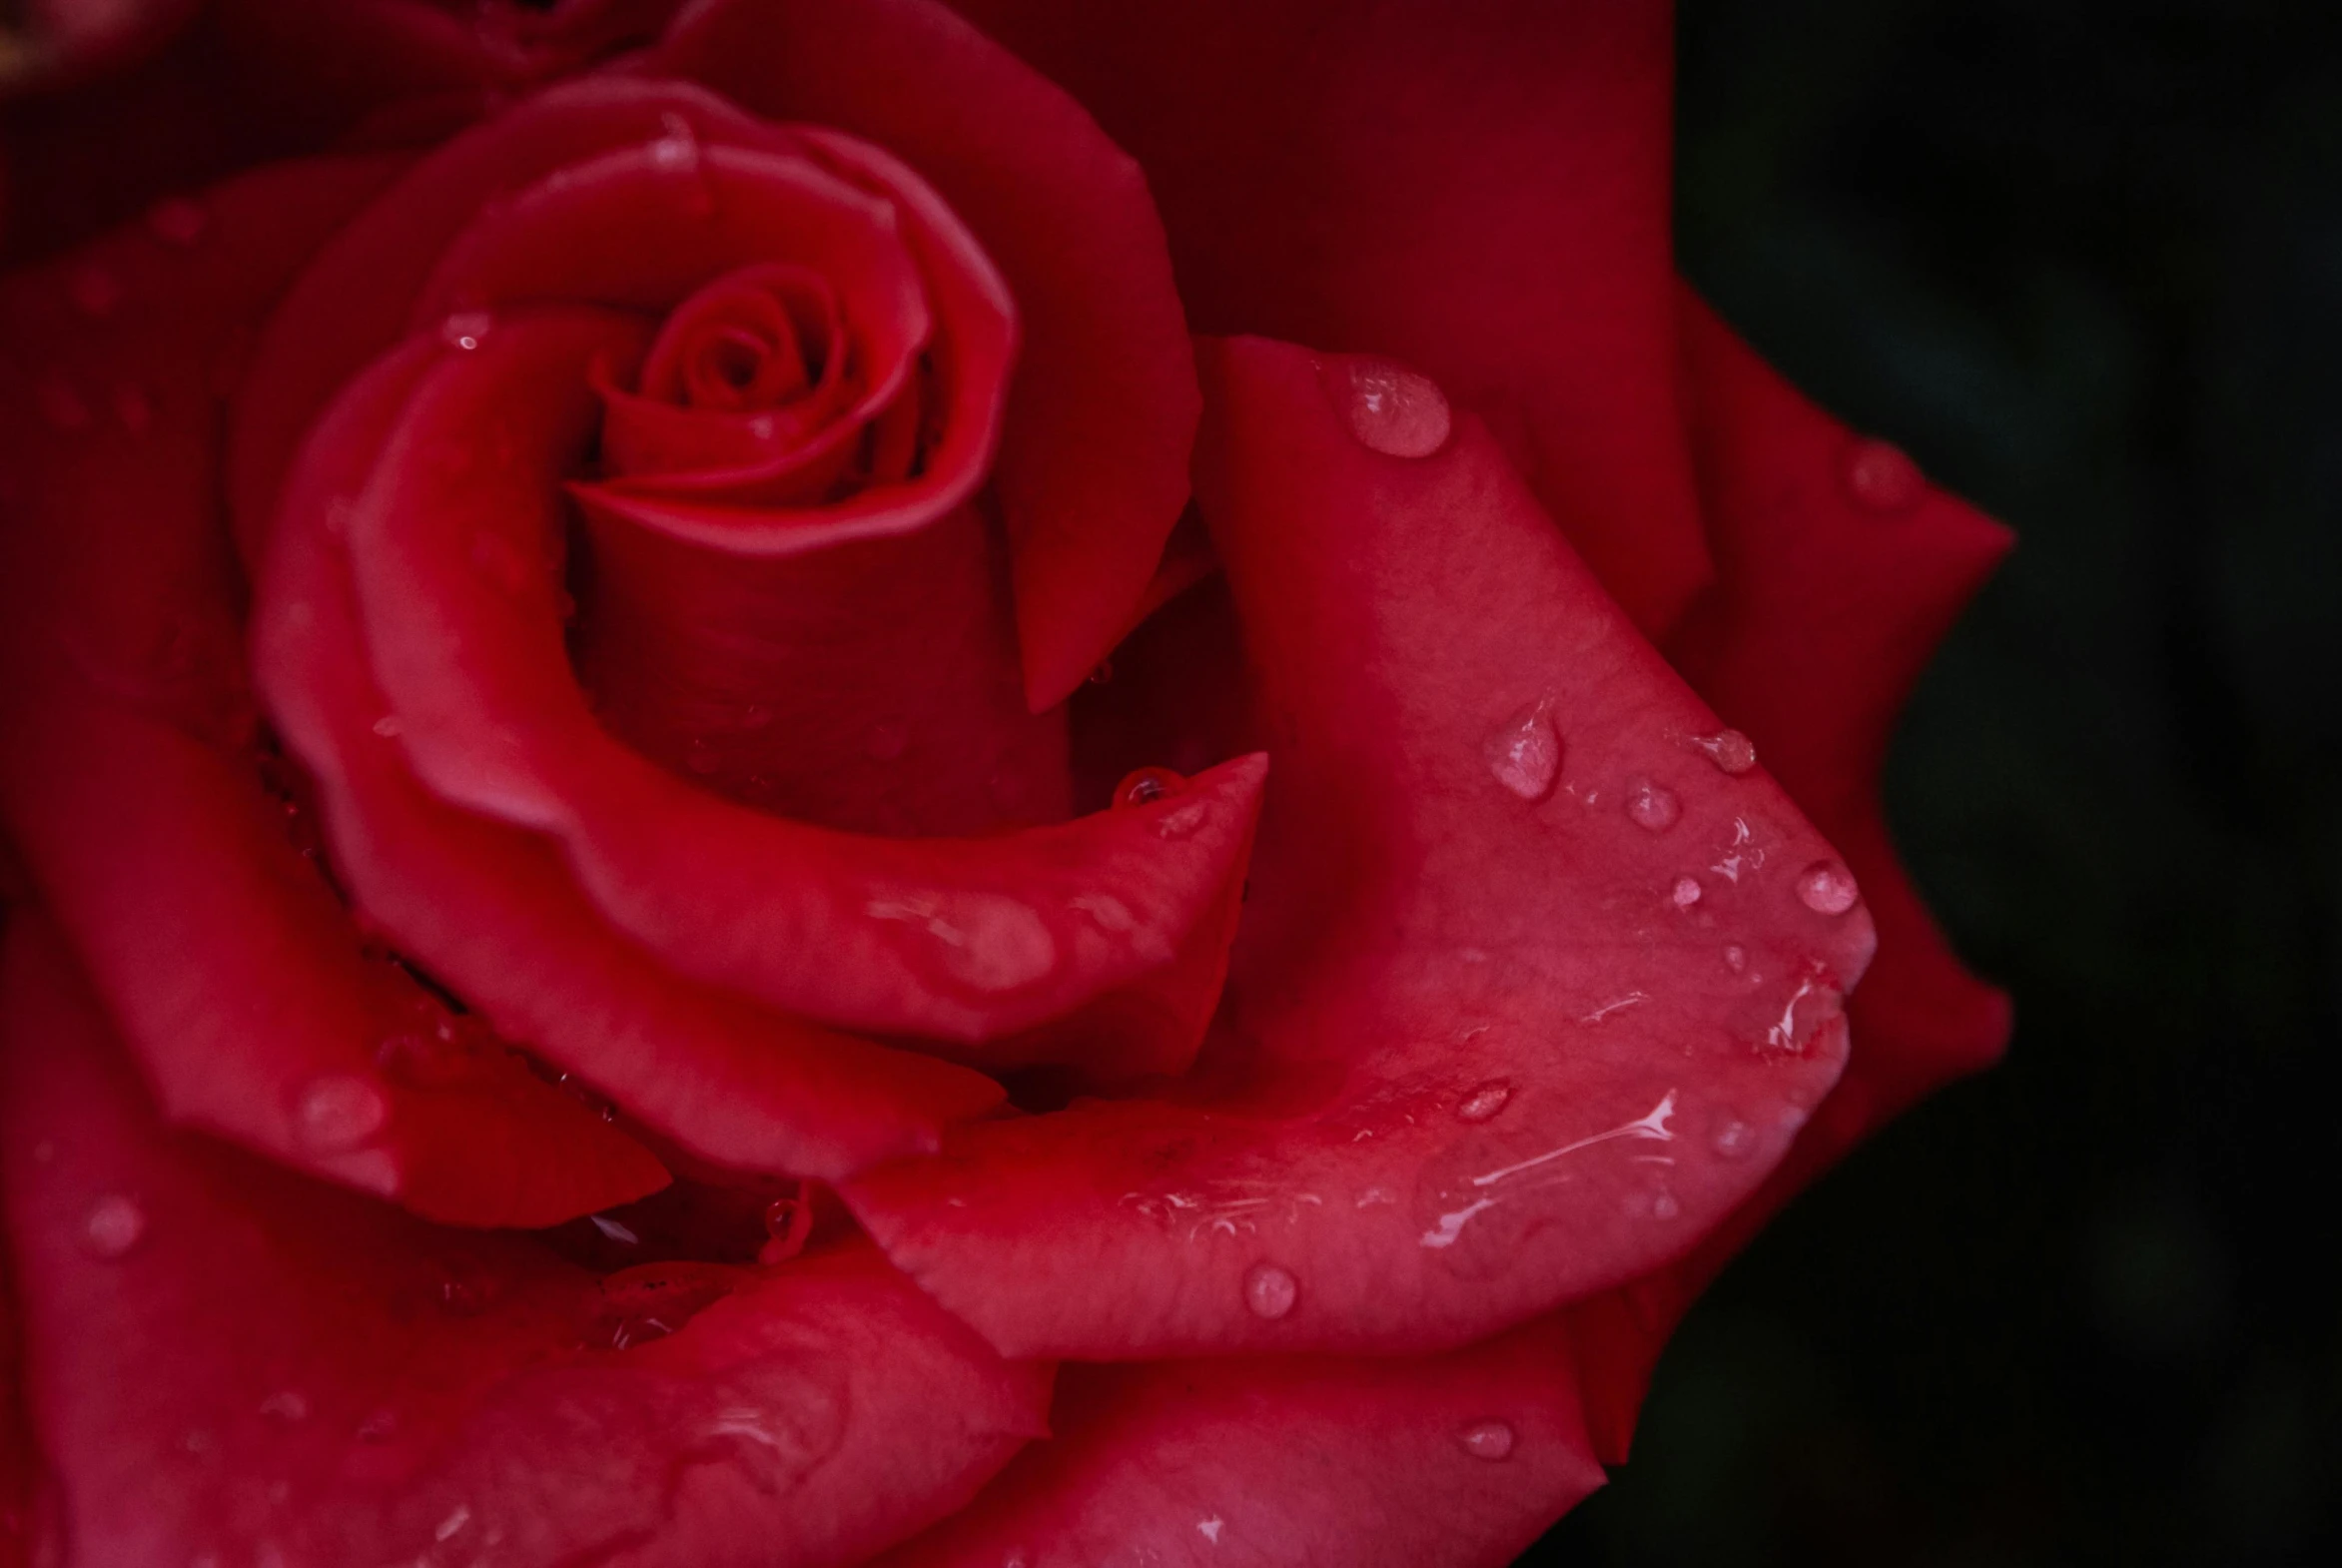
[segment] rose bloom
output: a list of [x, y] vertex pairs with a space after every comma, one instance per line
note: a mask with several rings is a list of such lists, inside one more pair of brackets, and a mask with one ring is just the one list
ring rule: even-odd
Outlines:
[[1888, 1116], [2000, 1048], [2005, 1005], [1959, 969], [1895, 863], [1874, 788], [1896, 708], [2005, 535], [1801, 399], [1674, 277], [1667, 235], [1670, 19], [1662, 4], [1292, 0], [215, 0], [209, 6], [50, 3], [10, 37], [0, 368], [0, 799], [9, 849], [1, 1013], [0, 1560], [174, 1568], [426, 1565], [1503, 1564], [1622, 1460], [1654, 1357], [1696, 1291], [1787, 1196]]

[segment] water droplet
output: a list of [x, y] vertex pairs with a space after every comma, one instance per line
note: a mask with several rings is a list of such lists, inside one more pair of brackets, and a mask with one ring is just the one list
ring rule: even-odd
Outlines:
[[399, 1419], [394, 1410], [382, 1406], [369, 1413], [361, 1422], [356, 1431], [357, 1440], [369, 1444], [385, 1444], [396, 1435], [399, 1425]]
[[702, 777], [711, 776], [722, 768], [722, 757], [705, 739], [694, 739], [686, 746], [685, 765], [689, 772]]
[[1723, 957], [1728, 968], [1735, 974], [1741, 973], [1745, 968], [1747, 960], [1746, 949], [1734, 943], [1723, 950]]
[[1459, 1433], [1458, 1440], [1465, 1452], [1476, 1458], [1499, 1462], [1509, 1457], [1516, 1443], [1515, 1429], [1509, 1424], [1498, 1419], [1473, 1423]]
[[208, 214], [197, 201], [182, 195], [159, 200], [146, 215], [147, 228], [159, 239], [169, 244], [183, 248], [191, 247], [199, 241], [208, 227]]
[[1796, 886], [1799, 899], [1810, 911], [1829, 916], [1841, 915], [1851, 910], [1861, 897], [1852, 875], [1837, 862], [1823, 861], [1810, 866], [1799, 876]]
[[1729, 775], [1745, 774], [1755, 766], [1757, 760], [1755, 747], [1748, 737], [1736, 730], [1726, 729], [1714, 735], [1690, 737], [1690, 745], [1704, 753], [1722, 771]]
[[94, 319], [110, 317], [122, 300], [123, 292], [120, 285], [110, 274], [93, 266], [85, 266], [74, 271], [67, 283], [68, 295], [75, 307], [85, 315]]
[[1102, 660], [1096, 665], [1087, 678], [1088, 683], [1094, 685], [1104, 685], [1112, 682], [1115, 677], [1115, 665], [1110, 658]]
[[1626, 800], [1626, 809], [1630, 819], [1647, 830], [1661, 832], [1673, 826], [1680, 817], [1681, 809], [1679, 797], [1671, 790], [1647, 780], [1637, 779], [1629, 785]]
[[1461, 1098], [1454, 1111], [1458, 1120], [1468, 1123], [1483, 1123], [1492, 1119], [1505, 1109], [1513, 1092], [1510, 1084], [1503, 1080], [1492, 1080], [1474, 1087]]
[[809, 1240], [815, 1216], [813, 1202], [802, 1192], [798, 1196], [777, 1198], [766, 1207], [763, 1218], [768, 1240], [760, 1251], [758, 1261], [767, 1267], [786, 1261], [800, 1253]]
[[434, 1528], [434, 1541], [445, 1543], [463, 1530], [471, 1520], [471, 1512], [467, 1505], [459, 1504]]
[[1663, 1188], [1653, 1194], [1650, 1200], [1649, 1210], [1651, 1217], [1660, 1220], [1671, 1220], [1680, 1214], [1680, 1204], [1674, 1193]]
[[683, 116], [670, 112], [661, 115], [662, 134], [649, 146], [650, 158], [655, 167], [668, 172], [695, 172], [700, 162], [701, 149], [693, 127]]
[[741, 729], [748, 731], [762, 730], [771, 724], [773, 717], [772, 710], [767, 706], [760, 704], [749, 704], [741, 712], [738, 723]]
[[41, 1140], [33, 1146], [32, 1155], [35, 1162], [44, 1166], [53, 1163], [58, 1149], [54, 1142], [49, 1140]]
[[1176, 840], [1189, 837], [1203, 825], [1209, 814], [1205, 805], [1199, 800], [1174, 808], [1156, 822], [1156, 831], [1159, 837], [1166, 840]]
[[1720, 1158], [1734, 1160], [1745, 1158], [1754, 1152], [1757, 1140], [1755, 1130], [1749, 1125], [1738, 1120], [1727, 1120], [1716, 1129], [1711, 1140], [1711, 1147]]
[[874, 761], [891, 761], [901, 756], [907, 748], [909, 734], [907, 725], [899, 720], [887, 720], [873, 725], [865, 738], [864, 750], [867, 757]]
[[123, 1194], [107, 1194], [97, 1199], [86, 1212], [82, 1229], [82, 1239], [87, 1250], [96, 1257], [109, 1260], [123, 1257], [136, 1247], [147, 1231], [149, 1218], [142, 1206], [133, 1198]]
[[308, 1397], [298, 1389], [286, 1388], [271, 1394], [260, 1404], [259, 1413], [267, 1419], [286, 1424], [296, 1424], [306, 1420], [312, 1411]]
[[36, 389], [36, 403], [41, 417], [53, 427], [62, 431], [74, 431], [88, 428], [92, 421], [89, 407], [76, 391], [60, 377], [50, 377], [42, 381]]
[[1180, 792], [1186, 782], [1183, 776], [1170, 768], [1146, 767], [1131, 772], [1118, 784], [1113, 797], [1113, 808], [1126, 809], [1148, 806]]
[[624, 1245], [640, 1245], [640, 1237], [633, 1229], [622, 1222], [606, 1215], [597, 1213], [588, 1216], [589, 1221], [600, 1234], [611, 1241]]
[[1448, 440], [1452, 420], [1447, 398], [1434, 381], [1395, 363], [1376, 359], [1355, 359], [1328, 368], [1337, 400], [1355, 437], [1370, 450], [1398, 458], [1421, 458], [1436, 452]]
[[871, 900], [864, 912], [877, 920], [902, 923], [922, 930], [933, 939], [946, 973], [967, 985], [986, 992], [1010, 991], [1035, 983], [1056, 969], [1057, 944], [1047, 925], [1031, 907], [1003, 895], [970, 892]]
[[1673, 904], [1679, 909], [1689, 909], [1698, 903], [1703, 895], [1702, 886], [1696, 877], [1688, 875], [1678, 877], [1672, 888], [1671, 897]]
[[439, 327], [439, 337], [448, 347], [465, 352], [475, 351], [494, 326], [491, 314], [483, 311], [456, 312], [444, 318]]
[[1197, 1522], [1196, 1529], [1209, 1543], [1216, 1545], [1225, 1521], [1215, 1516], [1203, 1519]]
[[357, 1147], [378, 1134], [389, 1119], [390, 1106], [379, 1088], [362, 1077], [334, 1073], [314, 1079], [302, 1090], [295, 1108], [296, 1134], [303, 1147], [320, 1154], [339, 1153]]
[[118, 421], [127, 432], [135, 436], [145, 434], [152, 426], [154, 415], [152, 403], [143, 390], [132, 384], [125, 383], [116, 387], [112, 395], [113, 410]]
[[1488, 736], [1482, 751], [1491, 773], [1505, 788], [1525, 800], [1539, 801], [1551, 793], [1558, 775], [1563, 747], [1550, 722], [1548, 704], [1542, 701], [1511, 716]]
[[1902, 512], [1916, 505], [1926, 492], [1927, 480], [1915, 462], [1900, 448], [1884, 440], [1865, 438], [1854, 441], [1847, 451], [1844, 474], [1847, 491], [1862, 505], [1881, 512]]
[[394, 739], [402, 735], [402, 723], [393, 715], [386, 715], [377, 719], [372, 726], [373, 734], [385, 739]]
[[1245, 1275], [1243, 1289], [1246, 1305], [1258, 1317], [1269, 1320], [1280, 1319], [1289, 1313], [1296, 1302], [1298, 1290], [1297, 1281], [1291, 1272], [1276, 1264], [1262, 1262], [1254, 1265]]

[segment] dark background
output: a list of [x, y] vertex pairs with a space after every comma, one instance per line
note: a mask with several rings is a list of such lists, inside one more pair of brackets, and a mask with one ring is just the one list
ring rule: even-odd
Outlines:
[[1910, 713], [1889, 776], [1890, 810], [1915, 871], [1965, 955], [2016, 996], [2018, 1031], [2004, 1067], [1946, 1093], [1879, 1138], [1778, 1221], [1689, 1318], [1658, 1372], [1634, 1460], [1524, 1561], [1589, 1565], [2342, 1563], [2342, 1292], [2337, 1292], [2337, 890], [2342, 884], [2342, 7], [2225, 0], [1692, 0], [1681, 8], [1679, 247], [1688, 274], [1757, 347], [1826, 406], [1905, 445], [1935, 477], [2015, 526], [2020, 547], [1945, 649]]

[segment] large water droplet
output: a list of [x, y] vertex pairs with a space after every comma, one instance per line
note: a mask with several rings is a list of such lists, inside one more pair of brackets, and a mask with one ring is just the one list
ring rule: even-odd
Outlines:
[[1660, 832], [1673, 826], [1680, 817], [1681, 807], [1679, 798], [1673, 791], [1648, 780], [1638, 779], [1629, 784], [1626, 799], [1626, 811], [1632, 821], [1649, 831]]
[[93, 1202], [85, 1214], [82, 1229], [83, 1245], [93, 1256], [109, 1260], [123, 1257], [136, 1247], [148, 1229], [148, 1216], [137, 1200], [127, 1195], [115, 1193], [102, 1196]]
[[123, 298], [122, 287], [110, 274], [94, 266], [85, 266], [75, 270], [68, 279], [67, 292], [75, 308], [89, 318], [102, 319], [111, 316]]
[[1258, 1317], [1269, 1320], [1281, 1319], [1291, 1311], [1297, 1299], [1298, 1282], [1290, 1271], [1274, 1263], [1262, 1262], [1254, 1264], [1244, 1277], [1243, 1290], [1246, 1306]]
[[871, 900], [864, 911], [877, 920], [906, 924], [925, 932], [933, 940], [944, 970], [955, 979], [984, 992], [1010, 991], [1035, 983], [1053, 971], [1057, 963], [1057, 944], [1047, 925], [1031, 907], [1007, 896], [981, 893], [952, 893]]
[[1902, 512], [1916, 505], [1925, 494], [1928, 482], [1916, 463], [1898, 447], [1884, 440], [1868, 438], [1858, 439], [1848, 448], [1844, 471], [1845, 486], [1854, 499], [1870, 509], [1886, 512]]
[[1539, 801], [1551, 793], [1558, 776], [1563, 746], [1550, 721], [1548, 703], [1540, 702], [1514, 714], [1490, 733], [1483, 746], [1484, 758], [1493, 776], [1507, 789], [1524, 800]]
[[376, 720], [371, 727], [376, 736], [386, 739], [395, 739], [402, 735], [402, 723], [393, 715], [385, 715]]
[[1652, 1195], [1649, 1205], [1649, 1212], [1652, 1218], [1664, 1221], [1677, 1217], [1680, 1212], [1680, 1202], [1671, 1191], [1661, 1188]]
[[1183, 776], [1171, 769], [1160, 767], [1145, 767], [1127, 774], [1117, 786], [1112, 801], [1113, 809], [1129, 809], [1147, 806], [1180, 792], [1186, 782]]
[[1449, 438], [1452, 420], [1448, 402], [1436, 382], [1391, 361], [1358, 358], [1328, 368], [1338, 402], [1355, 437], [1372, 451], [1399, 458], [1420, 458], [1436, 452]]
[[295, 1129], [302, 1146], [321, 1154], [341, 1153], [362, 1144], [380, 1132], [390, 1116], [389, 1102], [377, 1086], [358, 1076], [336, 1074], [317, 1077], [302, 1089], [295, 1107]]
[[1500, 1461], [1509, 1457], [1516, 1443], [1516, 1432], [1510, 1424], [1500, 1420], [1486, 1420], [1467, 1426], [1458, 1435], [1458, 1440], [1465, 1452], [1476, 1458], [1491, 1461]]
[[1726, 729], [1714, 735], [1690, 737], [1690, 744], [1707, 756], [1722, 771], [1729, 775], [1745, 774], [1755, 766], [1757, 759], [1755, 747], [1748, 737], [1736, 730]]
[[1796, 886], [1799, 899], [1808, 908], [1819, 914], [1835, 916], [1849, 912], [1860, 899], [1859, 890], [1851, 874], [1837, 862], [1823, 861], [1810, 866], [1799, 876]]
[[1502, 1080], [1490, 1080], [1471, 1089], [1460, 1099], [1455, 1109], [1456, 1118], [1467, 1123], [1483, 1123], [1492, 1119], [1505, 1109], [1513, 1092], [1509, 1082]]
[[1729, 970], [1735, 974], [1741, 974], [1746, 967], [1747, 955], [1745, 948], [1737, 944], [1726, 945], [1723, 951], [1724, 960]]
[[1677, 878], [1671, 892], [1671, 900], [1677, 909], [1689, 909], [1698, 903], [1703, 895], [1702, 885], [1695, 876], [1684, 875]]
[[208, 228], [209, 218], [205, 209], [196, 200], [183, 196], [174, 196], [159, 201], [147, 212], [146, 221], [149, 231], [164, 242], [184, 249], [196, 244]]
[[447, 346], [465, 352], [475, 351], [493, 328], [493, 317], [483, 310], [453, 313], [442, 320], [439, 329], [439, 337]]

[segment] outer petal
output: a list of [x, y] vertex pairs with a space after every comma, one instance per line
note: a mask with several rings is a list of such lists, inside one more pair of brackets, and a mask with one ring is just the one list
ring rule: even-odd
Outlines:
[[666, 1179], [648, 1154], [509, 1060], [495, 1058], [466, 1086], [426, 1094], [379, 1075], [377, 1046], [435, 1006], [405, 979], [363, 957], [360, 936], [287, 836], [248, 751], [252, 708], [243, 687], [234, 577], [214, 501], [218, 362], [322, 234], [380, 186], [389, 169], [373, 162], [300, 166], [244, 179], [209, 195], [206, 244], [191, 252], [145, 230], [121, 234], [54, 267], [16, 276], [0, 304], [16, 366], [0, 435], [11, 480], [0, 704], [0, 805], [40, 888], [70, 932], [170, 1115], [438, 1216], [487, 1223], [543, 1223], [642, 1194]]
[[1164, 212], [1183, 298], [1197, 327], [1398, 356], [1435, 376], [1460, 399], [1484, 410], [1548, 511], [1639, 626], [1654, 634], [1670, 626], [1709, 575], [1674, 396], [1669, 243], [1672, 9], [1658, 0], [1540, 4], [1514, 0], [1294, 0], [1274, 5], [1231, 0], [960, 0], [956, 7], [1076, 95], [1141, 163]]
[[[1313, 358], [1289, 346], [1235, 340], [1203, 356], [1208, 404], [1197, 488], [1233, 593], [1277, 765], [1223, 1017], [1236, 1059], [1266, 1059], [1276, 1082], [1198, 1105], [1097, 1105], [956, 1134], [939, 1160], [886, 1169], [848, 1185], [848, 1201], [899, 1262], [999, 1345], [1099, 1357], [1241, 1347], [1424, 1349], [1472, 1339], [1665, 1262], [1749, 1193], [1837, 1075], [1845, 1045], [1836, 1000], [1868, 963], [1872, 931], [1857, 907], [1800, 895], [1829, 849], [1762, 774], [1727, 775], [1708, 759], [1716, 722], [1626, 621], [1522, 489], [1484, 431], [1466, 421], [1442, 454], [1416, 461], [1379, 455], [1353, 440]], [[1639, 826], [1637, 782], [1673, 792], [1665, 822]], [[1519, 740], [1528, 724], [1553, 748], [1528, 763], [1490, 743]]]
[[1592, 1418], [1606, 1460], [1623, 1460], [1649, 1372], [1667, 1335], [1701, 1289], [1780, 1206], [1863, 1139], [1931, 1090], [1995, 1061], [2010, 1028], [2007, 998], [1966, 974], [1901, 869], [1882, 816], [1878, 779], [1894, 722], [1931, 652], [2011, 542], [2006, 530], [1925, 482], [1898, 452], [1857, 436], [1802, 397], [1687, 290], [1680, 295], [1688, 401], [1720, 583], [1679, 635], [1671, 655], [1708, 698], [1756, 739], [1777, 776], [1846, 854], [1879, 923], [1879, 955], [1849, 1006], [1852, 1046], [1846, 1073], [1770, 1180], [1684, 1261], [1576, 1313]]
[[881, 1560], [883, 1568], [1054, 1568], [1078, 1564], [1088, 1568], [1465, 1568], [1504, 1565], [1604, 1478], [1588, 1447], [1561, 1331], [1543, 1322], [1446, 1355], [1380, 1361], [1246, 1358], [1067, 1369], [1062, 1376], [1052, 1441], [1031, 1446], [968, 1510]]
[[[958, 1506], [1041, 1425], [1047, 1369], [1005, 1364], [865, 1251], [834, 1252], [781, 1270], [684, 1275], [639, 1268], [599, 1281], [522, 1239], [441, 1231], [157, 1127], [56, 947], [29, 922], [12, 931], [0, 997], [0, 1148], [6, 1151], [7, 1227], [24, 1284], [36, 1424], [62, 1478], [76, 1554], [95, 1563], [178, 1568], [211, 1552], [225, 1561], [413, 1562], [451, 1551], [527, 1565], [599, 1560], [706, 1567], [851, 1562]], [[669, 1336], [608, 1350], [607, 1315], [702, 1307]]]
[[1187, 463], [1198, 406], [1183, 315], [1145, 178], [1070, 98], [930, 0], [701, 0], [680, 17], [658, 54], [664, 68], [701, 80], [768, 115], [838, 127], [885, 147], [930, 179], [971, 226], [1007, 276], [1025, 321], [1025, 353], [997, 474], [1012, 541], [1028, 697], [1037, 710], [1069, 694], [1126, 629], [1187, 495]]

